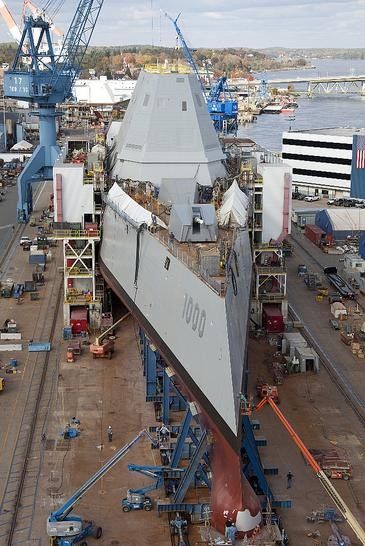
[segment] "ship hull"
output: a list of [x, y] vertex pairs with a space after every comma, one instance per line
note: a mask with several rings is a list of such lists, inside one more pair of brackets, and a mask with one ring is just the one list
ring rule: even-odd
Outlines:
[[211, 494], [212, 526], [223, 534], [225, 530], [225, 524], [228, 519], [235, 522], [239, 532], [249, 534], [261, 523], [261, 515], [258, 500], [251, 487], [244, 475], [240, 455], [241, 438], [237, 436], [228, 428], [220, 415], [199, 388], [194, 382], [168, 346], [152, 326], [115, 277], [108, 269], [102, 259], [99, 258], [100, 268], [102, 275], [115, 294], [129, 310], [140, 326], [158, 348], [165, 361], [171, 366], [179, 377], [184, 387], [184, 394], [191, 400], [197, 401], [203, 411], [201, 418], [207, 429], [212, 432], [213, 439], [210, 451], [211, 469], [213, 478]]
[[240, 523], [238, 529], [246, 533], [254, 529], [261, 519], [259, 502], [242, 472], [240, 455], [241, 437], [240, 395], [243, 390], [247, 376], [246, 363], [247, 327], [251, 278], [251, 258], [249, 241], [247, 232], [238, 230], [232, 251], [233, 260], [225, 280], [226, 284], [223, 292], [218, 291], [191, 267], [187, 265], [187, 257], [171, 249], [157, 233], [152, 233], [143, 225], [127, 218], [114, 203], [106, 207], [104, 214], [102, 243], [99, 260], [101, 272], [108, 283], [156, 346], [164, 359], [178, 376], [188, 399], [197, 403], [202, 422], [212, 434], [211, 461], [213, 476], [212, 494], [213, 520], [216, 528], [223, 531], [225, 521], [229, 518]]

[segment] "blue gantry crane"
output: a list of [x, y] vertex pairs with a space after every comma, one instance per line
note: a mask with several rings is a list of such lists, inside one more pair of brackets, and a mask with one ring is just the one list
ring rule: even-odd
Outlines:
[[238, 116], [238, 102], [233, 98], [229, 88], [226, 76], [222, 76], [211, 88], [207, 99], [208, 111], [214, 124], [216, 131], [220, 133], [231, 134], [237, 134], [238, 124], [237, 118]]
[[180, 12], [174, 20], [166, 11], [165, 15], [172, 23], [182, 47], [184, 56], [192, 71], [196, 76], [201, 86], [204, 97], [207, 104], [209, 114], [213, 122], [215, 129], [218, 133], [228, 134], [237, 133], [238, 123], [238, 102], [233, 98], [229, 88], [226, 76], [221, 77], [211, 88], [209, 94], [207, 94], [196, 64], [190, 50], [178, 25], [178, 20], [181, 14]]
[[84, 520], [79, 516], [70, 514], [76, 504], [98, 480], [102, 478], [110, 469], [124, 457], [127, 453], [141, 438], [145, 436], [155, 445], [155, 439], [144, 429], [131, 441], [125, 445], [119, 450], [90, 478], [59, 508], [51, 513], [47, 520], [47, 533], [51, 540], [52, 546], [72, 546], [82, 541], [88, 536], [93, 536], [96, 538], [100, 538], [102, 534], [102, 528], [94, 525], [93, 522]]
[[[58, 55], [54, 53], [51, 36], [51, 24], [41, 16], [26, 16], [21, 38], [12, 67], [4, 75], [4, 95], [12, 99], [27, 101], [33, 106], [38, 106], [38, 110], [33, 113], [39, 117], [40, 142], [18, 179], [18, 221], [22, 223], [27, 221], [33, 208], [32, 197], [32, 183], [52, 179], [52, 170], [60, 151], [56, 138], [56, 120], [61, 114], [57, 109], [57, 105], [71, 98], [73, 82], [79, 73], [81, 64], [90, 40], [104, 0], [80, 0], [64, 41], [62, 49]], [[45, 41], [48, 47], [44, 47]]]

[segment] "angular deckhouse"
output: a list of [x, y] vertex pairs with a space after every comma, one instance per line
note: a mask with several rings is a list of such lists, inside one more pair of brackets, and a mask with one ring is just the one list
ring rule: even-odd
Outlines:
[[194, 74], [182, 73], [156, 74], [142, 71], [118, 134], [110, 137], [108, 144], [113, 146], [112, 173], [113, 177], [151, 182], [159, 187], [162, 178], [178, 178], [195, 179], [199, 184], [207, 186], [212, 184], [216, 178], [226, 175], [222, 161], [224, 156], [211, 120], [207, 112], [207, 106], [199, 82]]

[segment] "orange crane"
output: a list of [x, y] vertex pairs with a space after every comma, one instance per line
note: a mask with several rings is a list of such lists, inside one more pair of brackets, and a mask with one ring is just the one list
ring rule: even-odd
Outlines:
[[[23, 5], [22, 16], [24, 17], [26, 9], [28, 8], [34, 15], [39, 16], [45, 17], [48, 22], [50, 23], [52, 32], [58, 36], [58, 37], [63, 38], [64, 34], [58, 27], [56, 27], [52, 20], [46, 15], [44, 11], [39, 8], [30, 0], [25, 0], [23, 1]], [[1, 3], [2, 0], [0, 0]]]
[[[22, 32], [20, 28], [14, 19], [4, 0], [0, 0], [0, 14], [3, 18], [13, 39], [18, 43], [21, 41]], [[38, 16], [45, 16], [44, 12], [39, 8], [32, 3], [31, 0], [24, 0], [23, 3], [22, 18], [24, 18], [25, 12], [27, 7], [34, 15]], [[60, 48], [62, 45], [63, 36], [64, 36], [63, 32], [55, 26], [53, 22], [47, 17], [46, 18], [50, 23], [52, 32], [59, 37], [59, 42], [56, 46]], [[27, 53], [27, 46], [24, 46], [23, 50]]]
[[258, 404], [255, 409], [259, 412], [268, 403], [286, 429], [297, 446], [315, 473], [324, 488], [332, 500], [336, 505], [342, 515], [362, 544], [365, 546], [365, 532], [357, 520], [331, 482], [307, 448], [301, 439], [290, 424], [284, 415], [279, 409], [274, 401], [270, 396], [265, 396]]
[[12, 37], [18, 43], [20, 42], [21, 36], [22, 34], [20, 29], [14, 19], [8, 8], [3, 0], [0, 0], [0, 13], [2, 16], [5, 22]]

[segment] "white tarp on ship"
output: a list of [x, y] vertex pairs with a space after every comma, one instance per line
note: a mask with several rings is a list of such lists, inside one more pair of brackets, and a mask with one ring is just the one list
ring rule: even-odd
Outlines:
[[221, 207], [217, 212], [218, 221], [219, 225], [226, 226], [241, 227], [245, 227], [247, 224], [249, 201], [248, 197], [241, 191], [235, 179], [232, 184], [224, 194]]
[[25, 150], [29, 150], [33, 149], [33, 145], [25, 140], [21, 140], [21, 141], [12, 146], [10, 150], [13, 151]]
[[135, 201], [125, 192], [122, 189], [117, 183], [114, 183], [108, 194], [109, 199], [116, 207], [119, 211], [123, 212], [131, 219], [135, 222], [140, 225], [144, 223], [150, 226], [156, 223], [167, 230], [167, 226], [160, 219], [144, 208]]

